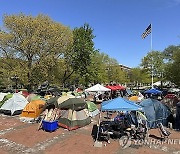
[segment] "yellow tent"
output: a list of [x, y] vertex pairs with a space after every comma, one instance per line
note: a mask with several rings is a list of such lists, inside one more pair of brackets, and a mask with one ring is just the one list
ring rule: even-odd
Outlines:
[[133, 96], [128, 99], [131, 101], [139, 101], [138, 98], [140, 97], [136, 96]]
[[35, 118], [39, 116], [42, 111], [44, 104], [45, 106], [45, 101], [41, 100], [34, 100], [32, 101], [26, 105], [22, 112], [20, 116], [23, 117]]

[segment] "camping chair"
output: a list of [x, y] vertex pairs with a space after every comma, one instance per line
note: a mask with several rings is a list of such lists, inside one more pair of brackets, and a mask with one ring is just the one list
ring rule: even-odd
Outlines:
[[[107, 129], [107, 125], [106, 127], [107, 124], [103, 123], [101, 123], [98, 129], [98, 126], [97, 125], [93, 125], [93, 129], [92, 130], [91, 135], [94, 141], [97, 139], [99, 141], [107, 141], [105, 142], [110, 143], [109, 139], [110, 141], [110, 135]], [[97, 130], [99, 129], [99, 131]]]
[[167, 130], [166, 130], [162, 124], [163, 123], [159, 123], [158, 125], [157, 123], [157, 127], [160, 129], [158, 129], [160, 133], [162, 138], [164, 139], [168, 138], [171, 133]]

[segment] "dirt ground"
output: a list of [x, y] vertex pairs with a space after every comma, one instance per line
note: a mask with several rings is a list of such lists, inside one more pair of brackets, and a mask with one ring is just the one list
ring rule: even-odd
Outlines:
[[0, 115], [0, 154], [20, 154], [24, 153], [25, 154], [31, 153], [36, 154], [54, 154], [58, 153], [67, 154], [91, 154], [95, 153], [99, 154], [103, 153], [104, 154], [144, 154], [142, 153], [151, 154], [149, 153], [158, 154], [165, 154], [169, 153], [176, 154], [180, 154], [180, 132], [175, 131], [170, 129], [171, 134], [168, 140], [162, 142], [159, 140], [160, 134], [157, 129], [153, 129], [149, 131], [150, 138], [149, 136], [148, 144], [140, 143], [131, 143], [128, 148], [122, 149], [119, 143], [119, 140], [111, 140], [110, 144], [103, 143], [103, 147], [93, 147], [94, 143], [91, 136], [91, 132], [93, 125], [97, 123], [97, 118], [93, 119], [92, 123], [87, 126], [73, 131], [69, 131], [62, 128], [57, 129], [55, 132], [46, 132], [42, 130], [37, 130], [39, 124], [24, 123], [20, 121], [18, 116], [9, 117], [11, 116]]

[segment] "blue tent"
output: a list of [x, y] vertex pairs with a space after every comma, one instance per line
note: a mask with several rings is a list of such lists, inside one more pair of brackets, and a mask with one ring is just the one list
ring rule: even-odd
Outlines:
[[161, 91], [154, 88], [147, 90], [143, 93], [148, 94], [162, 94], [162, 92]]
[[131, 101], [125, 99], [121, 97], [116, 98], [111, 100], [105, 101], [101, 104], [101, 110], [104, 111], [134, 111], [141, 110], [142, 108], [142, 107], [138, 105]]
[[160, 101], [153, 99], [148, 98], [148, 99], [143, 100], [140, 104], [142, 107], [148, 120], [148, 126], [151, 128], [156, 128], [158, 123], [162, 123], [163, 125], [167, 125], [167, 118], [171, 113], [168, 107], [161, 103]]

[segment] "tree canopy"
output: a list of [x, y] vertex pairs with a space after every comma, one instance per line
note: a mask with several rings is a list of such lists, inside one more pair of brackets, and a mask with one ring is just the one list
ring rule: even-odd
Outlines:
[[166, 61], [167, 61], [165, 69], [165, 75], [166, 79], [174, 83], [179, 86], [180, 86], [180, 66], [179, 68], [180, 64], [180, 46], [169, 46], [169, 47], [165, 49], [163, 53], [164, 53]]
[[[43, 75], [46, 74], [47, 70], [54, 65], [54, 59], [55, 59], [64, 54], [64, 53], [72, 43], [73, 39], [72, 31], [67, 27], [59, 23], [52, 21], [48, 16], [40, 15], [35, 17], [31, 16], [27, 16], [23, 14], [17, 15], [4, 15], [4, 24], [5, 30], [0, 30], [0, 48], [3, 53], [3, 57], [9, 58], [10, 56], [15, 59], [20, 59], [24, 62], [19, 61], [21, 64], [21, 70], [26, 71], [26, 76], [29, 87], [30, 90], [34, 79], [37, 74], [33, 75], [35, 69], [40, 68]], [[16, 68], [13, 69], [17, 70]], [[46, 61], [46, 63], [43, 62]]]

